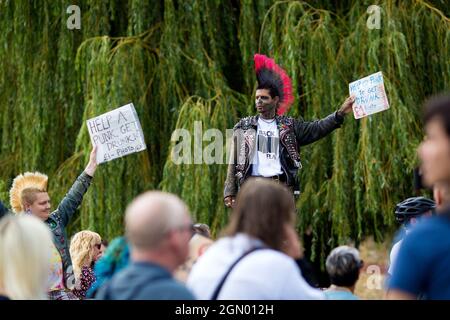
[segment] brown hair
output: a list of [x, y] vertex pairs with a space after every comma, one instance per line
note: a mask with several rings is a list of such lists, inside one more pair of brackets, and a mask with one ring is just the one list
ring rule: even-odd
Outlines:
[[232, 236], [238, 233], [244, 233], [262, 241], [271, 248], [277, 250], [282, 251], [283, 243], [286, 238], [285, 228], [286, 224], [295, 224], [295, 206], [294, 199], [291, 193], [285, 186], [268, 179], [258, 178], [250, 178], [244, 184], [238, 194], [236, 202], [236, 206], [232, 213], [230, 222], [225, 231], [225, 235]]

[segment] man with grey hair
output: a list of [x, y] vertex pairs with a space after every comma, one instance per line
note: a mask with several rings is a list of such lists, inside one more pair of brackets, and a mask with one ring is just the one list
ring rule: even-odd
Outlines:
[[355, 248], [347, 246], [340, 246], [332, 250], [326, 261], [326, 269], [330, 279], [331, 286], [324, 292], [328, 300], [356, 300], [359, 298], [352, 293], [354, 293], [355, 285], [359, 277], [360, 270], [363, 265], [363, 263], [359, 255], [359, 251]]
[[100, 288], [96, 298], [111, 300], [191, 300], [195, 299], [191, 292], [183, 285], [175, 280], [172, 275], [176, 268], [184, 263], [188, 255], [188, 244], [192, 234], [192, 225], [187, 208], [183, 201], [174, 195], [162, 192], [151, 191], [141, 195], [131, 202], [126, 211], [125, 223], [126, 227], [126, 236], [130, 244], [131, 256], [131, 264], [114, 276], [110, 281]]

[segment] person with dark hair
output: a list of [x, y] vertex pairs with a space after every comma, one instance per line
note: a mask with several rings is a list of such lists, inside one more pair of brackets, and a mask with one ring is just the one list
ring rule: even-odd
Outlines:
[[272, 60], [263, 55], [256, 54], [254, 58], [258, 85], [255, 98], [255, 104], [258, 115], [241, 119], [234, 127], [230, 158], [224, 189], [224, 200], [225, 206], [230, 207], [234, 206], [236, 194], [245, 180], [252, 176], [256, 176], [274, 179], [288, 186], [297, 196], [300, 192], [299, 184], [297, 180], [297, 172], [301, 167], [299, 152], [299, 147], [312, 143], [326, 136], [334, 130], [342, 125], [345, 115], [352, 111], [352, 106], [354, 102], [354, 97], [347, 98], [339, 110], [321, 120], [307, 122], [282, 115], [289, 109], [293, 101], [292, 84], [290, 79], [285, 72]]
[[[397, 260], [392, 271], [392, 277], [388, 282], [387, 297], [391, 299], [415, 299], [419, 296], [426, 299], [433, 299], [446, 300], [450, 299], [450, 245], [450, 203], [447, 197], [436, 211], [436, 215], [420, 220], [405, 238], [399, 251]], [[425, 105], [425, 122], [426, 138], [419, 147], [419, 156], [421, 160], [421, 168], [423, 175], [423, 182], [429, 187], [436, 185], [441, 186], [450, 186], [450, 94], [429, 99]]]
[[322, 292], [309, 286], [302, 276], [294, 260], [301, 256], [301, 247], [295, 228], [295, 208], [294, 199], [287, 187], [270, 180], [259, 178], [252, 178], [245, 182], [238, 194], [236, 206], [233, 210], [229, 223], [225, 231], [225, 236], [214, 243], [198, 260], [194, 265], [188, 278], [187, 285], [199, 299], [241, 299], [245, 300], [288, 299], [324, 299]]
[[363, 262], [360, 258], [359, 251], [355, 248], [347, 246], [339, 246], [331, 251], [326, 261], [326, 269], [330, 279], [331, 286], [324, 292], [328, 300], [358, 300], [358, 297], [354, 295], [354, 291], [356, 283], [359, 277], [360, 271], [363, 266]]
[[49, 273], [52, 241], [52, 235], [46, 224], [37, 218], [30, 215], [9, 215], [0, 220], [0, 300], [42, 300], [47, 299], [47, 294], [48, 284], [47, 277]]
[[8, 214], [8, 211], [1, 201], [0, 202], [0, 219], [7, 214]]

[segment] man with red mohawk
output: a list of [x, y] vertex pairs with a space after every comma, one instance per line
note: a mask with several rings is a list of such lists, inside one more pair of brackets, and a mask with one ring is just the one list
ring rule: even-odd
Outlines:
[[255, 68], [258, 84], [255, 97], [255, 104], [258, 115], [243, 118], [235, 125], [230, 160], [224, 190], [224, 202], [227, 207], [234, 207], [235, 197], [240, 187], [246, 179], [252, 176], [264, 177], [276, 180], [287, 185], [295, 194], [299, 194], [299, 185], [297, 179], [297, 172], [301, 167], [299, 152], [299, 147], [316, 141], [326, 136], [343, 123], [345, 115], [352, 111], [354, 97], [348, 97], [339, 110], [321, 120], [306, 122], [289, 117], [283, 116], [294, 100], [291, 80], [283, 69], [278, 66], [273, 60], [263, 55], [258, 54], [254, 55]]

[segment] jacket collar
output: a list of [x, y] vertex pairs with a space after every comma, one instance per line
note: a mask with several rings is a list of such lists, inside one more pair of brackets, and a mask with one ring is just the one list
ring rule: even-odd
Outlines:
[[[283, 136], [290, 131], [290, 130], [292, 123], [292, 118], [289, 118], [285, 116], [280, 116], [276, 115], [275, 117], [278, 129]], [[255, 115], [244, 118], [242, 121], [242, 127], [240, 128], [247, 129], [251, 128], [255, 129], [257, 128], [259, 117], [259, 115]]]
[[[257, 115], [251, 116], [249, 120], [250, 125], [257, 127], [255, 126], [257, 126], [260, 115], [258, 113]], [[275, 117], [277, 125], [278, 124], [285, 121], [283, 121], [285, 117], [283, 116], [276, 115]]]

